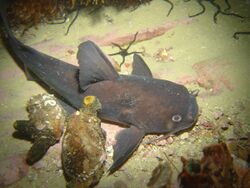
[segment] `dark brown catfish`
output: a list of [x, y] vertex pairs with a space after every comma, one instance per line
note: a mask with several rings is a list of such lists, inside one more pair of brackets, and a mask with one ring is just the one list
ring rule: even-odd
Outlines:
[[198, 107], [195, 96], [189, 93], [187, 89], [183, 86], [169, 81], [156, 79], [152, 78], [152, 74], [147, 66], [140, 56], [134, 54], [133, 71], [131, 76], [122, 76], [117, 74], [107, 57], [102, 52], [93, 42], [89, 41], [82, 43], [79, 47], [78, 55], [79, 67], [74, 66], [49, 56], [23, 44], [14, 37], [9, 28], [3, 13], [1, 13], [0, 21], [2, 28], [4, 40], [10, 52], [19, 63], [23, 63], [31, 73], [37, 77], [42, 82], [60, 96], [71, 106], [77, 109], [82, 108], [82, 100], [84, 96], [90, 95], [94, 95], [98, 97], [102, 105], [102, 109], [99, 114], [100, 119], [110, 121], [128, 127], [116, 136], [117, 141], [114, 147], [114, 162], [109, 170], [111, 173], [118, 169], [129, 157], [134, 151], [140, 143], [143, 137], [147, 134], [155, 133], [159, 134], [168, 133], [173, 133], [190, 128], [195, 123], [198, 113]]
[[114, 163], [110, 169], [111, 173], [124, 163], [137, 147], [141, 141], [145, 134], [158, 133], [173, 133], [190, 128], [196, 122], [198, 114], [198, 107], [195, 96], [189, 93], [184, 86], [165, 80], [156, 79], [152, 78], [152, 74], [147, 66], [140, 56], [136, 54], [134, 55], [132, 75], [128, 76], [122, 75], [118, 75], [107, 58], [93, 42], [87, 41], [80, 45], [77, 57], [80, 68], [79, 79], [79, 87], [84, 90], [84, 95], [95, 95], [100, 101], [102, 105], [102, 109], [99, 114], [102, 119], [114, 122], [128, 127], [116, 136], [117, 141], [114, 147]]

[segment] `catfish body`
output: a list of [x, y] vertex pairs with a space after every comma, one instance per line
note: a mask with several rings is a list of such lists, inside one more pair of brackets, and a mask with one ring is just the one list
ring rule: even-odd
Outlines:
[[[84, 93], [84, 95], [96, 95], [100, 100], [103, 107], [99, 114], [103, 119], [127, 126], [135, 126], [141, 129], [146, 133], [159, 133], [176, 132], [186, 128], [195, 120], [197, 113], [197, 109], [195, 99], [187, 90], [184, 86], [167, 81], [138, 76], [122, 76], [115, 80], [110, 80], [98, 82], [89, 86]], [[177, 115], [181, 120], [171, 120]]]
[[147, 66], [140, 56], [135, 53], [133, 65], [134, 69], [131, 76], [120, 76], [112, 66], [109, 60], [101, 50], [92, 41], [86, 41], [79, 46], [78, 57], [79, 67], [71, 65], [40, 52], [30, 47], [23, 44], [14, 37], [10, 30], [3, 12], [1, 11], [0, 23], [4, 34], [3, 38], [10, 52], [17, 62], [24, 64], [32, 74], [36, 76], [40, 82], [44, 84], [67, 102], [67, 104], [75, 109], [81, 109], [83, 98], [88, 95], [95, 95], [100, 101], [102, 105], [102, 109], [98, 116], [103, 120], [107, 120], [128, 127], [116, 136], [117, 141], [114, 147], [114, 162], [110, 169], [111, 173], [118, 169], [130, 156], [140, 143], [145, 134], [154, 133], [174, 133], [192, 127], [196, 120], [198, 115], [198, 107], [195, 96], [189, 93], [187, 89], [183, 86], [169, 81], [156, 79], [152, 78], [152, 74]]
[[[101, 118], [106, 120], [129, 126], [135, 126], [140, 129], [143, 129], [144, 133], [173, 133], [190, 127], [196, 120], [198, 112], [198, 106], [194, 95], [190, 94], [184, 86], [165, 80], [156, 79], [152, 78], [152, 74], [142, 58], [136, 54], [134, 56], [133, 67], [141, 67], [138, 71], [141, 75], [137, 75], [137, 70], [133, 69], [133, 75], [128, 76], [122, 75], [118, 75], [107, 58], [93, 42], [89, 41], [80, 44], [77, 56], [80, 70], [79, 75], [79, 87], [84, 91], [84, 95], [94, 95], [98, 97], [103, 107], [100, 113]], [[145, 75], [142, 75], [142, 69]]]

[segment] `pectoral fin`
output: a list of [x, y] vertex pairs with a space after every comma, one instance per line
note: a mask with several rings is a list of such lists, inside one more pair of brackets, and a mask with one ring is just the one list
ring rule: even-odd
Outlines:
[[132, 75], [136, 75], [141, 76], [148, 77], [152, 78], [152, 76], [153, 78], [152, 73], [147, 65], [141, 57], [142, 56], [137, 55], [139, 54], [134, 54], [133, 59], [133, 66]]
[[109, 172], [110, 174], [117, 170], [121, 165], [125, 163], [125, 162], [132, 154], [135, 150], [136, 150], [145, 134], [144, 135], [144, 131], [134, 126], [129, 127], [131, 128], [127, 128], [119, 133], [116, 137], [117, 142], [116, 143], [114, 147], [114, 151], [113, 162], [112, 166], [109, 168]]

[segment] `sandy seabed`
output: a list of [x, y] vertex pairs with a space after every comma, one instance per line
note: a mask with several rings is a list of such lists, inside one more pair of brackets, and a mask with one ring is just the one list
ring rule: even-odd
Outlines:
[[[217, 143], [219, 138], [213, 133], [214, 129], [219, 129], [220, 134], [225, 140], [237, 136], [243, 136], [250, 132], [250, 91], [249, 87], [250, 73], [250, 35], [241, 35], [238, 41], [232, 37], [235, 31], [250, 31], [250, 19], [243, 20], [232, 16], [219, 15], [217, 24], [213, 23], [214, 8], [209, 4], [205, 2], [206, 8], [205, 14], [192, 18], [189, 23], [181, 23], [177, 24], [159, 36], [137, 42], [131, 47], [130, 51], [144, 51], [144, 59], [152, 71], [155, 78], [165, 79], [183, 84], [190, 90], [200, 89], [200, 93], [197, 98], [201, 111], [199, 120], [193, 129], [177, 136], [170, 143], [146, 145], [142, 143], [138, 149], [120, 170], [109, 176], [104, 176], [97, 187], [146, 187], [152, 172], [158, 163], [157, 157], [165, 158], [165, 153], [176, 167], [173, 166], [172, 187], [176, 187], [176, 177], [183, 167], [179, 156], [198, 158], [202, 157], [202, 148], [207, 145]], [[15, 120], [28, 118], [25, 106], [30, 97], [46, 91], [35, 82], [27, 81], [23, 72], [15, 63], [1, 42], [0, 47], [0, 95], [1, 99], [0, 106], [0, 184], [10, 184], [9, 187], [66, 187], [60, 161], [60, 144], [53, 146], [45, 157], [34, 166], [29, 167], [22, 162], [32, 143], [12, 137], [14, 130], [12, 125]], [[132, 11], [128, 9], [118, 11], [111, 7], [106, 7], [89, 16], [85, 9], [81, 10], [78, 18], [67, 36], [64, 35], [70, 22], [58, 25], [38, 25], [38, 29], [30, 28], [20, 39], [24, 43], [52, 56], [73, 64], [77, 64], [76, 57], [78, 45], [85, 40], [94, 36], [99, 39], [112, 35], [123, 36], [132, 35], [139, 31], [160, 27], [165, 24], [188, 19], [188, 15], [197, 13], [200, 9], [199, 5], [194, 1], [186, 3], [181, 0], [174, 1], [174, 8], [170, 15], [166, 16], [170, 6], [165, 1], [155, 0], [149, 4], [143, 5]], [[250, 15], [250, 6], [249, 1], [235, 1], [231, 2], [233, 11], [246, 17]], [[131, 71], [132, 56], [128, 56], [120, 73], [127, 74]], [[224, 115], [232, 121], [226, 130], [219, 127], [226, 124], [217, 120]], [[101, 45], [101, 49], [107, 54], [116, 52], [118, 49], [109, 45]], [[120, 62], [122, 58], [113, 55], [115, 61]], [[214, 126], [211, 130], [205, 126], [210, 123]], [[162, 51], [166, 52], [164, 57]]]

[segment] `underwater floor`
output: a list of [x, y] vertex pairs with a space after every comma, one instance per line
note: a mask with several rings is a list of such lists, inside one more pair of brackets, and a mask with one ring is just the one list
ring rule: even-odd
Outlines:
[[[156, 0], [148, 4], [140, 6], [133, 11], [129, 9], [118, 11], [111, 7], [103, 8], [89, 16], [86, 9], [81, 10], [77, 19], [65, 37], [65, 33], [74, 13], [69, 18], [65, 24], [53, 25], [42, 24], [30, 29], [19, 39], [26, 44], [38, 50], [57, 58], [73, 64], [77, 64], [76, 57], [78, 45], [85, 40], [90, 39], [95, 41], [106, 54], [117, 52], [117, 48], [112, 46], [111, 42], [127, 44], [133, 39], [134, 34], [144, 32], [149, 34], [131, 46], [130, 51], [144, 51], [143, 58], [150, 68], [155, 78], [164, 79], [183, 84], [190, 90], [200, 89], [199, 94], [197, 98], [201, 114], [198, 121], [193, 129], [178, 135], [169, 138], [156, 143], [146, 144], [147, 141], [156, 137], [151, 135], [146, 137], [135, 153], [120, 169], [110, 176], [105, 175], [96, 187], [109, 188], [146, 187], [152, 175], [153, 169], [159, 165], [158, 157], [170, 164], [168, 168], [173, 173], [167, 179], [157, 180], [167, 182], [168, 187], [178, 187], [177, 176], [182, 170], [181, 157], [200, 159], [203, 155], [202, 149], [206, 146], [217, 143], [221, 141], [227, 144], [235, 164], [240, 170], [239, 176], [243, 176], [248, 171], [247, 164], [247, 158], [250, 154], [250, 90], [249, 86], [250, 74], [250, 35], [240, 35], [238, 40], [232, 37], [234, 33], [240, 31], [250, 31], [250, 18], [242, 19], [237, 17], [218, 14], [216, 25], [213, 20], [215, 8], [205, 1], [206, 12], [196, 17], [191, 18], [187, 16], [195, 14], [202, 9], [195, 1], [185, 2], [181, 0], [174, 1], [174, 7], [171, 14], [167, 16], [170, 5], [164, 1]], [[45, 92], [36, 82], [28, 81], [23, 72], [16, 64], [1, 42], [0, 47], [0, 99], [0, 187], [8, 186], [12, 188], [33, 187], [66, 187], [60, 160], [60, 143], [50, 148], [45, 157], [33, 166], [29, 166], [24, 163], [24, 158], [31, 145], [29, 141], [14, 138], [12, 134], [14, 133], [13, 122], [20, 119], [27, 119], [26, 104], [31, 96]], [[250, 17], [250, 1], [246, 0], [231, 0], [232, 11], [245, 17]], [[128, 56], [121, 70], [121, 74], [129, 74], [131, 70], [132, 56]], [[114, 126], [105, 124], [107, 134], [112, 136]], [[111, 56], [117, 63], [121, 62], [120, 56]], [[239, 144], [238, 140], [246, 141], [248, 137], [248, 143]], [[241, 147], [242, 151], [238, 152], [237, 147]], [[158, 187], [157, 183], [151, 187]], [[224, 6], [223, 1], [218, 1]]]

